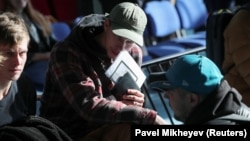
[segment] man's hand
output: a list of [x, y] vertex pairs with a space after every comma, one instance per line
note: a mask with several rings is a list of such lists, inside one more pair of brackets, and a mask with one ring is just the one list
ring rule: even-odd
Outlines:
[[122, 101], [124, 104], [137, 106], [142, 107], [144, 103], [144, 94], [141, 92], [137, 90], [133, 89], [128, 89], [126, 93], [127, 94], [124, 94], [122, 98], [124, 99]]

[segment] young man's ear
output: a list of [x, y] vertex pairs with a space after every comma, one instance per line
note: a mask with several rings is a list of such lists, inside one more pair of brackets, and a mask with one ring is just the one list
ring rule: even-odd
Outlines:
[[107, 28], [110, 28], [111, 24], [110, 20], [107, 18], [104, 20], [104, 29], [107, 30]]
[[189, 95], [190, 99], [190, 102], [192, 106], [193, 107], [194, 107], [199, 104], [201, 99], [200, 98], [197, 94], [193, 93], [190, 93], [190, 97]]

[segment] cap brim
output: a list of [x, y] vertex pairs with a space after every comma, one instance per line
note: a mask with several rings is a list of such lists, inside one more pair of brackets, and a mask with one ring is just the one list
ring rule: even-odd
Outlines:
[[175, 86], [174, 86], [168, 81], [166, 77], [166, 73], [164, 72], [161, 72], [157, 73], [151, 73], [148, 78], [148, 85], [150, 89], [162, 92], [168, 91], [167, 90], [175, 88]]
[[162, 92], [164, 92], [171, 89], [176, 88], [172, 85], [170, 85], [172, 84], [166, 81], [157, 81], [155, 82], [151, 82], [153, 83], [149, 84], [150, 89]]
[[116, 23], [112, 23], [111, 25], [113, 33], [119, 36], [129, 39], [134, 42], [138, 44], [139, 46], [143, 46], [143, 39], [142, 35], [140, 35], [137, 33], [128, 29], [127, 29], [115, 24]]

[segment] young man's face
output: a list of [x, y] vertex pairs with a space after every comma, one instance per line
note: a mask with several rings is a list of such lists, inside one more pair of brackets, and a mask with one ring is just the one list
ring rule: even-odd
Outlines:
[[12, 80], [17, 80], [20, 76], [23, 70], [24, 66], [26, 62], [27, 57], [28, 45], [28, 41], [25, 39], [19, 43], [12, 46], [8, 45], [5, 45], [1, 44], [0, 47], [0, 82], [2, 82]]
[[137, 44], [130, 40], [117, 35], [113, 33], [110, 25], [108, 26], [106, 26], [106, 31], [105, 29], [106, 35], [106, 39], [105, 48], [108, 56], [113, 59], [116, 58], [117, 55], [123, 50], [128, 50], [128, 51], [133, 47], [137, 46]]

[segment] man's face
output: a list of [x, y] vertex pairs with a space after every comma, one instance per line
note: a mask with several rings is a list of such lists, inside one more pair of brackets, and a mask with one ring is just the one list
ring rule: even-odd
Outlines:
[[179, 88], [174, 88], [176, 89], [171, 89], [167, 91], [166, 90], [165, 97], [169, 99], [169, 103], [174, 113], [174, 117], [178, 120], [184, 122], [189, 115], [190, 112], [192, 108], [190, 101], [190, 94], [189, 94], [185, 92]]
[[136, 44], [132, 41], [128, 39], [124, 38], [113, 33], [110, 25], [106, 28], [105, 32], [106, 30], [106, 34], [105, 38], [106, 36], [105, 48], [108, 56], [113, 59], [116, 58], [119, 53], [123, 50], [128, 50], [128, 51], [133, 47], [138, 45]]
[[8, 81], [13, 80], [17, 80], [20, 76], [23, 70], [24, 66], [26, 62], [27, 56], [28, 46], [28, 42], [27, 40], [23, 40], [23, 41], [19, 43], [12, 46], [8, 45], [0, 45], [0, 82]]

